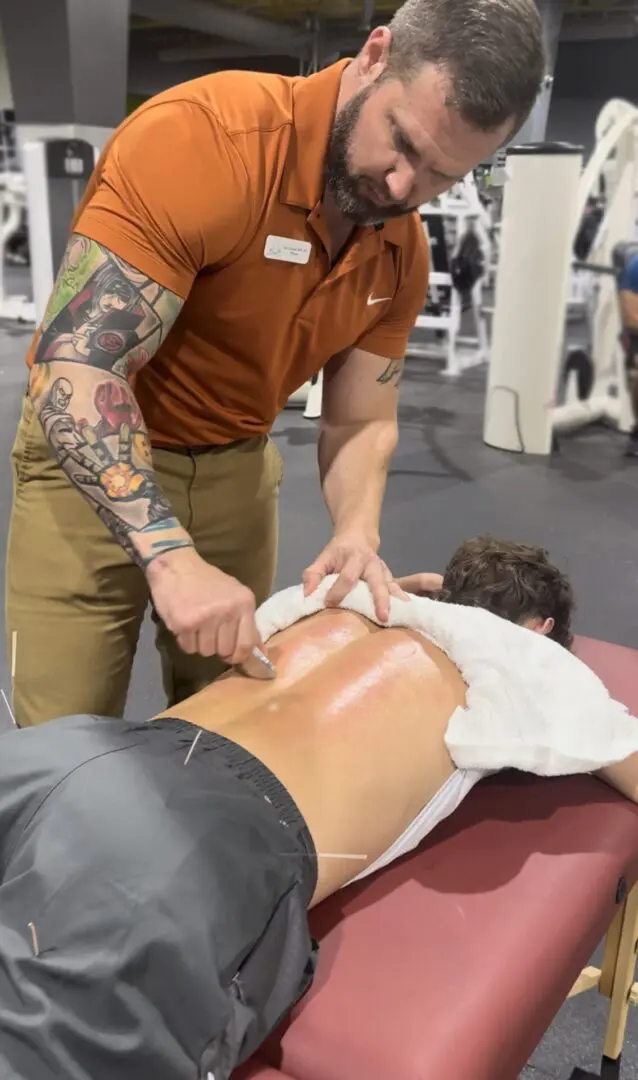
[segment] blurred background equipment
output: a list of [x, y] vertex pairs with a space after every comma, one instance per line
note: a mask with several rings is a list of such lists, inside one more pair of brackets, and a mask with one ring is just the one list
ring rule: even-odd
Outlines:
[[[433, 203], [420, 207], [421, 218], [430, 243], [431, 267], [429, 290], [423, 313], [417, 317], [415, 338], [411, 343], [408, 356], [444, 358], [443, 374], [456, 377], [469, 368], [484, 363], [488, 357], [488, 339], [483, 303], [483, 288], [488, 283], [492, 267], [492, 224], [489, 208], [480, 197], [475, 177], [470, 175]], [[418, 331], [431, 331], [426, 339]]]
[[[635, 235], [638, 176], [638, 109], [626, 101], [612, 100], [603, 107], [596, 125], [596, 146], [584, 170], [580, 149], [563, 144], [512, 147], [509, 155], [503, 208], [502, 241], [496, 288], [495, 314], [486, 403], [484, 439], [490, 445], [526, 453], [550, 454], [556, 434], [597, 421], [609, 421], [623, 431], [632, 429], [632, 415], [624, 371], [616, 264], [619, 248]], [[574, 306], [574, 286], [570, 289], [570, 276], [579, 278], [578, 300], [584, 310], [586, 334], [574, 348], [566, 344], [568, 305]]]
[[19, 323], [33, 323], [35, 319], [35, 306], [29, 297], [30, 290], [22, 294], [10, 293], [6, 286], [7, 271], [9, 267], [30, 268], [29, 219], [27, 209], [25, 177], [22, 172], [16, 170], [0, 172], [0, 320], [15, 321]]

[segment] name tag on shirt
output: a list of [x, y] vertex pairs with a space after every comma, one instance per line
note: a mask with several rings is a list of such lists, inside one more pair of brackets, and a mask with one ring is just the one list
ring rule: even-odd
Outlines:
[[266, 240], [264, 254], [265, 258], [304, 265], [308, 263], [312, 248], [311, 242], [273, 235], [269, 235]]

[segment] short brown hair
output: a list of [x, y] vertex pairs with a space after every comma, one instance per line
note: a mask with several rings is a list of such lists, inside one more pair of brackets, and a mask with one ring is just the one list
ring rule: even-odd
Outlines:
[[575, 604], [573, 591], [567, 576], [551, 563], [548, 553], [544, 549], [486, 536], [465, 541], [454, 553], [445, 571], [440, 599], [446, 602], [483, 608], [498, 616], [519, 624], [533, 618], [554, 619], [554, 626], [548, 636], [569, 650], [573, 641], [571, 621]]
[[519, 129], [529, 114], [539, 94], [546, 69], [546, 56], [541, 18], [535, 0], [405, 0], [388, 24], [392, 34], [388, 73], [409, 80], [426, 64], [431, 64], [449, 74], [451, 87], [450, 103], [467, 123], [482, 131], [491, 132], [511, 120], [514, 131]]

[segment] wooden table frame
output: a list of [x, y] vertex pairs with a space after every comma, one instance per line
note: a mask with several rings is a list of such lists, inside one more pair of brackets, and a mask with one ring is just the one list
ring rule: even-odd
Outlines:
[[578, 1068], [573, 1072], [571, 1080], [584, 1080], [596, 1077], [600, 1080], [620, 1080], [620, 1065], [630, 1007], [638, 1004], [638, 982], [634, 982], [638, 947], [638, 884], [634, 884], [612, 923], [606, 937], [602, 968], [589, 967], [585, 968], [570, 991], [568, 998], [595, 988], [609, 1000], [609, 1012], [604, 1044], [601, 1074], [586, 1073]]

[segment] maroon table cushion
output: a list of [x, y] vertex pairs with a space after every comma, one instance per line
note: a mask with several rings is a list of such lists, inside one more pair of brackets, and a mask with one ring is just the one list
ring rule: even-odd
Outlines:
[[[311, 914], [312, 929], [322, 944], [317, 977], [312, 991], [261, 1051], [260, 1057], [299, 1080], [491, 1080], [515, 1080], [604, 933], [628, 886], [638, 878], [638, 808], [591, 776], [544, 780], [509, 772], [481, 783], [453, 816], [435, 830], [419, 850], [367, 881], [334, 895]], [[638, 653], [584, 639], [577, 643], [577, 652], [605, 679], [612, 693], [638, 712]]]
[[233, 1071], [232, 1076], [232, 1080], [294, 1080], [290, 1076], [279, 1071], [254, 1059], [243, 1066]]
[[632, 714], [638, 717], [638, 650], [585, 637], [579, 637], [575, 639], [574, 652], [595, 671], [604, 683], [612, 696], [626, 705]]

